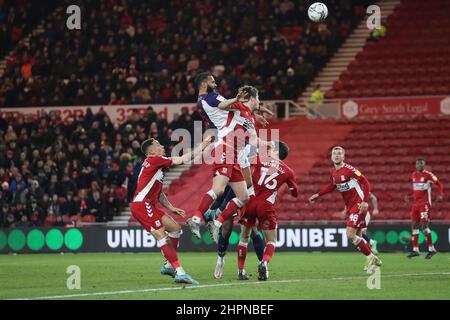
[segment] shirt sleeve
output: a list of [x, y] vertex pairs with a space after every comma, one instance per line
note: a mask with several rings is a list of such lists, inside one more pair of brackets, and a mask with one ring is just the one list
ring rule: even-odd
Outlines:
[[359, 170], [355, 169], [353, 170], [349, 170], [352, 172], [351, 175], [351, 176], [357, 180], [360, 185], [364, 195], [364, 197], [363, 201], [368, 203], [369, 201], [370, 188], [370, 184], [368, 180], [366, 178]]
[[334, 184], [331, 176], [330, 175], [330, 180], [328, 184], [323, 187], [319, 192], [319, 196], [322, 196], [330, 192], [334, 191], [335, 187], [336, 188], [335, 184]]
[[438, 188], [438, 193], [441, 197], [443, 194], [443, 185], [441, 181], [432, 173], [430, 171], [429, 176], [430, 174], [430, 179], [434, 185], [435, 183]]
[[215, 92], [214, 92], [207, 94], [204, 99], [210, 106], [216, 108], [221, 102], [225, 100], [225, 98], [219, 94]]
[[299, 190], [295, 176], [294, 172], [292, 170], [289, 172], [289, 176], [287, 181], [286, 182], [288, 186], [290, 192], [293, 197], [298, 197]]
[[153, 159], [152, 160], [151, 164], [157, 166], [157, 167], [161, 167], [163, 168], [172, 166], [172, 162], [173, 163], [172, 159], [167, 157], [162, 156], [160, 157], [156, 157]]

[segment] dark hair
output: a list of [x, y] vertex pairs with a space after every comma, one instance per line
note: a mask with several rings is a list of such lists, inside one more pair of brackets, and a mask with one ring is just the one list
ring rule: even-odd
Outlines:
[[285, 142], [281, 141], [275, 141], [275, 148], [278, 152], [279, 159], [282, 160], [286, 159], [289, 153], [289, 148], [287, 144]]
[[208, 80], [209, 76], [211, 76], [211, 73], [209, 72], [202, 72], [197, 75], [195, 79], [195, 84], [198, 90], [200, 87], [202, 83]]
[[249, 100], [251, 97], [256, 98], [258, 94], [258, 90], [257, 88], [252, 86], [247, 85], [238, 89], [238, 91], [242, 91], [245, 92], [244, 98], [245, 100]]
[[426, 162], [424, 158], [417, 158], [416, 162], [419, 161], [423, 161], [425, 164]]
[[152, 146], [155, 140], [153, 138], [149, 138], [151, 139], [148, 139], [142, 142], [141, 146], [141, 150], [144, 155], [147, 155], [147, 152], [146, 152], [149, 147]]

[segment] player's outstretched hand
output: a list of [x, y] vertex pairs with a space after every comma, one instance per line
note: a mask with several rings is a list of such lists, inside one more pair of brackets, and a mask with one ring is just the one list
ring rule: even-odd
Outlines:
[[442, 202], [443, 201], [443, 197], [444, 196], [441, 195], [437, 196], [436, 201], [437, 202]]
[[313, 195], [308, 199], [309, 203], [313, 203], [319, 198], [319, 194], [315, 194]]
[[237, 94], [235, 99], [237, 100], [235, 101], [241, 102], [245, 101], [244, 96], [245, 98], [246, 92], [242, 91], [239, 91]]
[[173, 208], [172, 212], [175, 214], [176, 214], [184, 218], [185, 216], [185, 211], [183, 209], [177, 208]]
[[378, 215], [379, 214], [379, 210], [377, 209], [373, 209], [372, 213], [374, 214], [372, 215]]

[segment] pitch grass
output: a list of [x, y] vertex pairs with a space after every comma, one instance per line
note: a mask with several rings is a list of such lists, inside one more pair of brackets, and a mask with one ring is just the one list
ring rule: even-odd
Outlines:
[[[0, 299], [30, 298], [91, 293], [101, 293], [128, 290], [132, 292], [71, 297], [71, 299], [255, 299], [444, 299], [450, 299], [450, 254], [439, 253], [430, 260], [424, 260], [424, 254], [412, 260], [407, 259], [404, 253], [380, 254], [384, 264], [381, 270], [381, 289], [369, 290], [366, 285], [368, 276], [362, 269], [366, 259], [360, 253], [276, 253], [270, 265], [270, 279], [266, 282], [257, 281], [257, 262], [254, 254], [249, 252], [247, 267], [248, 272], [254, 274], [249, 281], [236, 281], [236, 254], [232, 252], [226, 256], [225, 273], [223, 279], [217, 280], [212, 277], [217, 255], [210, 253], [180, 253], [180, 259], [186, 270], [205, 287], [177, 290], [181, 285], [174, 284], [172, 278], [158, 274], [163, 259], [160, 254], [123, 254], [119, 253], [79, 254], [38, 254], [0, 255]], [[81, 269], [81, 290], [69, 290], [66, 286], [67, 275], [66, 270], [69, 265], [78, 265]], [[163, 290], [145, 292], [133, 292], [137, 290], [167, 288]]]

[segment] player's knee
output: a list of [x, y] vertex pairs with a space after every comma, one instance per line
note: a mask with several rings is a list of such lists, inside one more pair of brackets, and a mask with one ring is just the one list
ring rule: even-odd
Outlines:
[[215, 200], [223, 195], [225, 188], [226, 187], [220, 186], [215, 186], [207, 193]]
[[351, 231], [347, 231], [346, 235], [347, 235], [348, 240], [350, 240], [352, 242], [356, 240], [357, 238], [357, 236], [355, 232]]
[[237, 198], [244, 204], [249, 200], [249, 196], [248, 193], [244, 193]]

